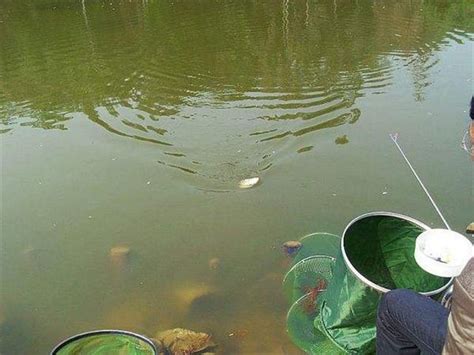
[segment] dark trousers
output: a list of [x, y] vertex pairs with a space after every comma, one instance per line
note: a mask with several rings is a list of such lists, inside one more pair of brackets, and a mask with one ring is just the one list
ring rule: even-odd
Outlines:
[[424, 354], [441, 354], [445, 341], [447, 329], [447, 322], [449, 311], [439, 303], [425, 296], [419, 294], [413, 291], [402, 289], [398, 289], [388, 292], [383, 296], [379, 305], [377, 317], [377, 326], [376, 347], [378, 355], [384, 355], [401, 354], [405, 355]]

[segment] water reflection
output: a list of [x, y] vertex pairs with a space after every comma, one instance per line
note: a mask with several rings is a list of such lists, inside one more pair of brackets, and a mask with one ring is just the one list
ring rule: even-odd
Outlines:
[[340, 1], [228, 1], [216, 3], [212, 1], [71, 1], [32, 0], [28, 1], [3, 1], [0, 5], [0, 97], [1, 133], [13, 134], [21, 127], [67, 130], [69, 120], [81, 111], [99, 127], [115, 135], [157, 145], [162, 153], [157, 163], [213, 181], [212, 187], [226, 187], [251, 174], [260, 174], [288, 154], [286, 141], [326, 129], [356, 122], [362, 114], [356, 99], [366, 95], [383, 94], [392, 83], [393, 73], [406, 67], [413, 82], [406, 87], [420, 101], [438, 62], [436, 52], [450, 41], [461, 42], [469, 38], [473, 26], [467, 2], [426, 1], [378, 2]]

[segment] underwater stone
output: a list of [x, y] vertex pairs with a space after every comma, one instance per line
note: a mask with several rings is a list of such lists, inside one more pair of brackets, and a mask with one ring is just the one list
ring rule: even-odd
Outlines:
[[156, 339], [166, 351], [172, 354], [191, 354], [199, 352], [201, 353], [217, 346], [211, 339], [211, 336], [205, 333], [198, 333], [190, 330], [179, 328], [175, 329], [167, 330], [159, 333], [156, 335]]
[[114, 266], [119, 268], [120, 269], [124, 267], [128, 264], [128, 260], [130, 252], [130, 248], [126, 246], [116, 246], [110, 249], [109, 256], [111, 261]]
[[347, 135], [342, 135], [344, 136], [340, 136], [335, 139], [335, 143], [339, 145], [346, 144], [349, 142], [348, 137], [347, 139]]
[[301, 247], [302, 246], [301, 242], [297, 241], [288, 241], [283, 244], [283, 246], [284, 252], [289, 256], [293, 256]]
[[116, 246], [112, 248], [111, 249], [109, 255], [113, 258], [124, 258], [128, 256], [130, 252], [130, 248], [126, 246]]
[[219, 268], [220, 263], [220, 259], [216, 257], [213, 258], [212, 258], [208, 261], [208, 265], [211, 270], [215, 270]]
[[466, 233], [470, 234], [474, 234], [474, 222], [472, 223], [470, 223], [466, 228]]

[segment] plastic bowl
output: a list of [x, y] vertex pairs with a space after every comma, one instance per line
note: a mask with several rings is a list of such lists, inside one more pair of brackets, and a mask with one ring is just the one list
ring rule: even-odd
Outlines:
[[427, 272], [437, 276], [446, 277], [455, 277], [459, 275], [467, 263], [473, 255], [473, 247], [471, 242], [464, 236], [456, 232], [443, 229], [432, 229], [424, 232], [419, 235], [416, 240], [415, 255], [415, 260], [420, 267]]

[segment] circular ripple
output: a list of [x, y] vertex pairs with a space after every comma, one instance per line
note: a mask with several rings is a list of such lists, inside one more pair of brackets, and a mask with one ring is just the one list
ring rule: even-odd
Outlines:
[[[462, 12], [455, 3], [439, 9], [435, 4], [404, 2], [337, 2], [331, 1], [281, 2], [278, 7], [271, 1], [243, 3], [234, 1], [193, 3], [187, 2], [66, 1], [62, 2], [41, 0], [29, 3], [8, 2], [0, 4], [1, 57], [0, 76], [0, 99], [1, 133], [32, 127], [47, 129], [67, 129], [71, 113], [82, 112], [99, 128], [121, 137], [135, 140], [140, 144], [155, 144], [160, 151], [157, 163], [161, 166], [176, 169], [192, 184], [209, 189], [226, 191], [235, 189], [240, 179], [263, 174], [288, 156], [312, 150], [323, 134], [342, 135], [330, 129], [356, 123], [361, 116], [358, 100], [362, 96], [387, 93], [397, 71], [406, 70], [413, 79], [415, 95], [421, 95], [430, 84], [438, 62], [436, 53], [445, 46], [473, 40], [469, 21], [449, 14]], [[301, 142], [296, 151], [294, 142]]]

